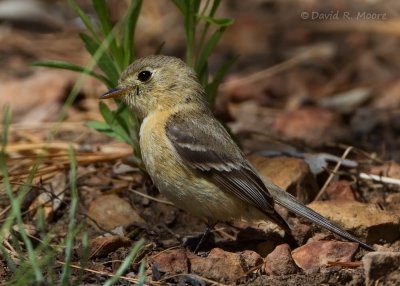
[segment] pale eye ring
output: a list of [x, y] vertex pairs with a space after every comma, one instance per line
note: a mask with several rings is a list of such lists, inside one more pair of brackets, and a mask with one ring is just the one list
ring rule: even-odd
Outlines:
[[138, 78], [141, 82], [146, 82], [151, 78], [152, 74], [152, 72], [147, 70], [144, 70], [140, 72], [139, 71]]

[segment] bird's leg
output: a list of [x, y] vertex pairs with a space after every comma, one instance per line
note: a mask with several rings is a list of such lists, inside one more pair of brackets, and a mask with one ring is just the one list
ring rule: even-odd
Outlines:
[[205, 231], [202, 234], [194, 236], [189, 237], [185, 237], [183, 241], [183, 245], [188, 248], [195, 253], [198, 253], [202, 246], [211, 244], [213, 244], [213, 239], [211, 242], [211, 238], [213, 238], [211, 231], [214, 227], [215, 223], [211, 224], [207, 223], [207, 227]]
[[212, 229], [214, 228], [215, 224], [212, 226], [211, 226], [207, 224], [207, 227], [196, 246], [195, 251], [194, 249], [194, 253], [198, 253], [198, 251], [204, 242], [208, 237], [209, 236]]

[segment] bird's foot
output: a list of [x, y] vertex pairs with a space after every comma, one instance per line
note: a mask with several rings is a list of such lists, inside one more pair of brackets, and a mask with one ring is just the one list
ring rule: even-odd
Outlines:
[[201, 251], [206, 251], [212, 248], [215, 244], [214, 234], [211, 232], [211, 228], [208, 227], [202, 234], [194, 236], [187, 236], [183, 238], [183, 246], [187, 248], [191, 251], [197, 254]]

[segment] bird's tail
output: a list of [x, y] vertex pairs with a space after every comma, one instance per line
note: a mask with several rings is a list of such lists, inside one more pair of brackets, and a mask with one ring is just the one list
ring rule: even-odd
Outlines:
[[[263, 180], [268, 190], [273, 197], [275, 202], [280, 205], [284, 207], [290, 211], [298, 215], [308, 219], [320, 226], [348, 240], [359, 243], [362, 247], [373, 252], [374, 250], [372, 247], [365, 243], [360, 240], [342, 228], [336, 225], [318, 213], [299, 202], [296, 198], [280, 188], [274, 184], [265, 180]], [[279, 216], [278, 220], [274, 219], [286, 231], [285, 226], [290, 228], [285, 221], [282, 226], [279, 219], [284, 220]]]
[[264, 213], [270, 220], [276, 224], [286, 232], [284, 233], [291, 234], [291, 228], [289, 225], [276, 210], [275, 212], [271, 214], [272, 213]]

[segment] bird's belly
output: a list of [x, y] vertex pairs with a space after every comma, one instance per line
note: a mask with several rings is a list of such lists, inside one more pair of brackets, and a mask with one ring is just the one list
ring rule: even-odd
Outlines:
[[255, 209], [250, 206], [239, 199], [221, 190], [215, 185], [199, 174], [195, 170], [187, 168], [182, 161], [164, 132], [153, 132], [165, 127], [157, 125], [163, 123], [159, 119], [155, 120], [148, 116], [142, 124], [140, 135], [140, 143], [143, 160], [147, 170], [154, 183], [160, 191], [165, 196], [178, 207], [200, 218], [204, 219], [210, 223], [214, 223], [218, 221], [227, 221], [244, 217], [248, 217]]

